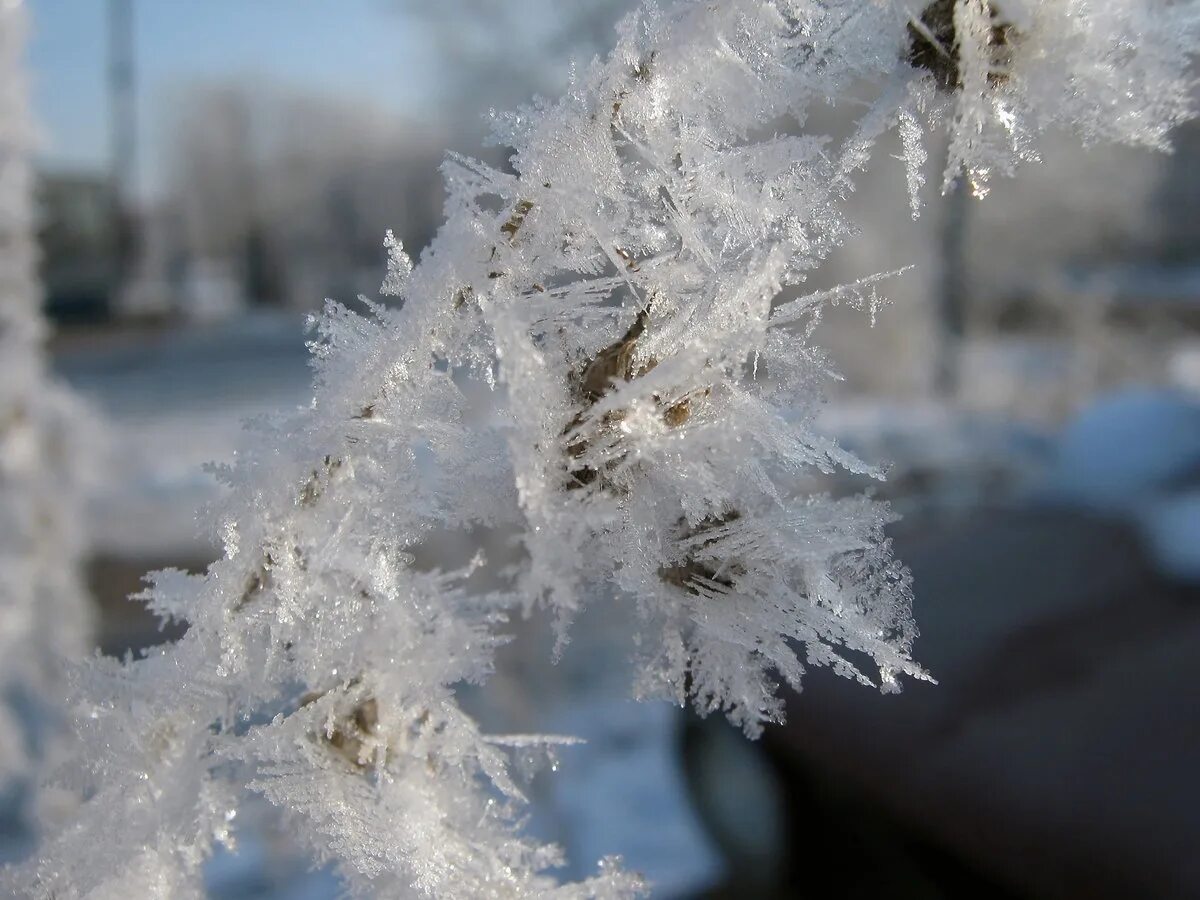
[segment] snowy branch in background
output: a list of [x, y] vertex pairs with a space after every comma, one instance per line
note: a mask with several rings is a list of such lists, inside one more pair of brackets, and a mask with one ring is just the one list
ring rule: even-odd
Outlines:
[[[878, 475], [812, 428], [831, 364], [811, 341], [815, 319], [833, 301], [877, 307], [876, 275], [836, 291], [804, 294], [805, 278], [856, 232], [842, 205], [880, 137], [898, 128], [907, 158], [897, 174], [918, 204], [928, 130], [948, 123], [952, 145], [948, 182], [965, 173], [980, 194], [990, 177], [1036, 156], [1034, 137], [1050, 124], [1074, 127], [1085, 138], [1158, 145], [1186, 111], [1186, 54], [1196, 37], [1194, 4], [958, 1], [923, 5], [857, 0], [684, 0], [625, 19], [614, 52], [579, 75], [566, 97], [495, 118], [496, 140], [514, 149], [511, 174], [456, 156], [446, 162], [447, 221], [416, 268], [391, 238], [385, 293], [404, 300], [364, 318], [332, 303], [317, 324], [312, 408], [259, 434], [259, 449], [223, 473], [234, 498], [220, 525], [226, 554], [203, 575], [159, 572], [143, 597], [160, 616], [188, 622], [186, 636], [135, 661], [94, 660], [74, 671], [79, 753], [58, 779], [81, 803], [14, 881], [38, 895], [188, 896], [213, 842], [233, 844], [239, 799], [249, 789], [277, 804], [318, 859], [335, 861], [353, 891], [376, 895], [606, 897], [636, 893], [640, 883], [611, 859], [586, 883], [555, 886], [558, 851], [520, 836], [521, 787], [510, 773], [511, 752], [553, 751], [559, 737], [485, 735], [456, 702], [455, 686], [487, 679], [508, 618], [540, 606], [554, 616], [559, 650], [567, 653], [572, 621], [586, 605], [632, 604], [642, 619], [632, 691], [725, 713], [751, 736], [783, 716], [780, 683], [798, 688], [806, 666], [823, 666], [889, 692], [926, 673], [909, 656], [914, 638], [909, 577], [883, 535], [889, 511], [870, 499], [811, 496], [795, 487], [801, 473], [839, 468]], [[516, 532], [524, 553], [506, 568], [478, 556], [447, 572], [421, 567], [416, 552], [436, 533]], [[815, 125], [832, 104], [859, 111], [846, 133]]]
[[82, 584], [81, 566], [86, 540], [82, 511], [87, 468], [84, 443], [94, 424], [77, 401], [48, 376], [42, 350], [45, 327], [40, 310], [42, 297], [37, 275], [30, 157], [34, 134], [26, 108], [27, 84], [23, 74], [24, 12], [20, 2], [1, 2], [0, 7], [0, 689], [6, 701], [0, 708], [0, 779], [29, 774], [31, 730], [9, 704], [19, 696], [44, 704], [56, 705], [62, 687], [60, 657], [79, 657], [89, 647], [91, 608]]

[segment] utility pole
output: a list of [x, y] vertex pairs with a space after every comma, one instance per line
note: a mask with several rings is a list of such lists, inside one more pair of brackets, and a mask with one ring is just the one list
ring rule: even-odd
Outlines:
[[136, 126], [133, 0], [109, 0], [108, 61], [110, 140], [110, 191], [112, 223], [112, 250], [114, 265], [114, 291], [120, 291], [131, 275], [136, 253], [136, 232], [133, 200], [136, 188]]
[[969, 289], [966, 254], [971, 199], [966, 178], [960, 177], [942, 200], [942, 218], [939, 231], [941, 269], [937, 292], [936, 324], [938, 345], [935, 378], [935, 387], [939, 394], [950, 399], [957, 397], [961, 384], [961, 354], [966, 325], [967, 294]]

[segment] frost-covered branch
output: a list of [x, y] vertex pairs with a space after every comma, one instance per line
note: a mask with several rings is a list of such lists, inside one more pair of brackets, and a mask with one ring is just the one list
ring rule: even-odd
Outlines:
[[[829, 301], [876, 303], [874, 276], [835, 292], [800, 296], [804, 280], [855, 231], [842, 204], [881, 135], [900, 130], [915, 210], [923, 169], [922, 134], [939, 122], [950, 123], [952, 180], [964, 170], [981, 193], [988, 175], [1035, 155], [1032, 138], [1051, 123], [1076, 127], [1083, 136], [1157, 145], [1186, 109], [1185, 57], [1195, 33], [1195, 5], [1065, 0], [990, 5], [975, 0], [914, 6], [882, 0], [682, 0], [626, 19], [613, 54], [589, 67], [564, 98], [497, 118], [497, 139], [514, 149], [511, 175], [458, 156], [446, 162], [447, 221], [415, 269], [393, 239], [385, 292], [404, 301], [363, 318], [333, 303], [317, 324], [313, 407], [261, 434], [258, 452], [223, 473], [235, 497], [221, 525], [226, 554], [203, 575], [160, 572], [143, 598], [162, 616], [188, 621], [186, 636], [131, 663], [99, 659], [75, 671], [80, 753], [59, 779], [82, 803], [14, 880], [42, 895], [79, 896], [102, 890], [184, 897], [213, 841], [232, 842], [240, 794], [248, 787], [282, 808], [319, 859], [335, 859], [351, 887], [365, 893], [475, 897], [628, 895], [639, 883], [610, 860], [590, 882], [554, 887], [555, 851], [519, 836], [520, 789], [508, 772], [507, 748], [555, 738], [485, 736], [456, 703], [455, 685], [487, 679], [507, 616], [543, 606], [554, 615], [560, 651], [585, 604], [633, 604], [642, 616], [633, 691], [724, 712], [752, 735], [783, 716], [779, 682], [798, 688], [805, 666], [822, 665], [888, 691], [925, 674], [913, 661], [910, 580], [882, 534], [889, 512], [874, 501], [807, 496], [795, 476], [814, 469], [871, 470], [812, 429], [830, 365], [812, 342], [811, 321]], [[485, 528], [518, 532], [524, 552], [519, 564], [492, 572], [493, 591], [477, 589], [480, 557], [451, 572], [422, 569], [413, 553], [436, 533]], [[846, 133], [813, 125], [832, 103], [857, 111]]]
[[29, 731], [8, 704], [17, 696], [55, 705], [61, 686], [59, 658], [83, 654], [90, 631], [90, 607], [82, 583], [81, 563], [86, 543], [82, 512], [87, 467], [84, 443], [92, 421], [72, 395], [50, 379], [43, 356], [44, 324], [40, 309], [42, 297], [37, 277], [30, 156], [34, 137], [26, 106], [26, 82], [23, 76], [24, 12], [20, 2], [0, 2], [0, 694], [0, 780], [30, 773]]

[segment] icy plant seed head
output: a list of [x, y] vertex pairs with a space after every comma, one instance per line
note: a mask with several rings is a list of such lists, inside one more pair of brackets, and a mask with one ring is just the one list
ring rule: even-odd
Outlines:
[[[950, 91], [963, 88], [958, 62], [963, 49], [957, 33], [961, 23], [956, 23], [956, 15], [962, 18], [955, 0], [934, 0], [915, 17], [910, 19], [907, 26], [909, 37], [908, 61], [915, 67], [926, 70], [932, 74], [939, 88]], [[987, 3], [986, 13], [990, 21], [986, 36], [986, 45], [990, 59], [987, 74], [988, 84], [994, 86], [1006, 80], [1011, 47], [1020, 37], [1020, 33], [1012, 23], [1006, 20], [994, 4]]]

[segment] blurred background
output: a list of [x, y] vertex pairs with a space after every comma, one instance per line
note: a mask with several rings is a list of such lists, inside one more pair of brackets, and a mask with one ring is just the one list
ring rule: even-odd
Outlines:
[[[1074, 139], [1050, 140], [1043, 160], [981, 202], [928, 189], [921, 219], [911, 222], [898, 147], [882, 146], [851, 202], [864, 231], [815, 276], [816, 288], [913, 263], [872, 325], [861, 310], [833, 309], [817, 334], [841, 371], [822, 426], [861, 456], [891, 465], [889, 481], [875, 488], [905, 515], [893, 529], [897, 552], [915, 572], [918, 659], [941, 681], [883, 698], [817, 670], [788, 702], [789, 723], [751, 745], [721, 722], [623, 701], [617, 621], [582, 622], [566, 661], [551, 667], [544, 623], [529, 622], [508, 650], [492, 694], [471, 698], [488, 727], [579, 733], [591, 743], [565, 752], [555, 775], [535, 777], [533, 828], [563, 843], [579, 874], [614, 851], [653, 880], [661, 897], [845, 897], [1200, 897], [1200, 197], [1200, 128], [1186, 127], [1172, 155], [1079, 147]], [[481, 149], [490, 111], [563, 90], [575, 61], [606, 50], [627, 0], [342, 0], [205, 0], [29, 0], [34, 27], [28, 58], [43, 139], [39, 165], [40, 238], [53, 367], [109, 421], [109, 444], [95, 448], [106, 476], [91, 508], [90, 586], [102, 612], [99, 647], [118, 654], [172, 638], [128, 596], [149, 568], [202, 568], [218, 551], [203, 512], [219, 490], [201, 465], [233, 457], [245, 420], [308, 403], [304, 318], [325, 299], [378, 298], [384, 230], [391, 227], [415, 256], [442, 220], [439, 162], [451, 148], [502, 164], [503, 148]], [[336, 877], [309, 869], [264, 809], [246, 828], [241, 854], [213, 859], [209, 892], [220, 898], [336, 897]], [[850, 478], [814, 482], [813, 489], [843, 492], [866, 487]]]

